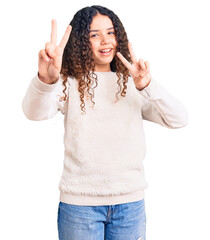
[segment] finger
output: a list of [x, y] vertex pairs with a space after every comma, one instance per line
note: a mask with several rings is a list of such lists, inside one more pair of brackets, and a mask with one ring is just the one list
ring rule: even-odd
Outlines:
[[43, 50], [40, 50], [39, 54], [39, 58], [43, 59], [44, 61], [48, 62], [50, 59], [47, 55], [45, 51], [45, 49], [41, 49]]
[[146, 68], [149, 72], [150, 70], [150, 65], [148, 61], [145, 62]]
[[51, 31], [51, 41], [50, 41], [54, 47], [56, 46], [57, 38], [57, 23], [55, 19], [52, 20]]
[[128, 45], [129, 50], [131, 58], [133, 63], [136, 63], [137, 61], [136, 55], [135, 55], [132, 44], [129, 42]]
[[45, 48], [46, 53], [50, 58], [54, 58], [56, 56], [54, 52], [53, 46], [51, 42], [47, 42], [49, 43], [46, 43]]
[[143, 59], [140, 59], [139, 62], [139, 64], [142, 69], [142, 70], [146, 70], [146, 67]]
[[62, 39], [59, 45], [59, 47], [63, 50], [65, 47], [68, 41], [72, 28], [71, 24], [70, 26], [69, 24]]
[[131, 66], [132, 66], [124, 57], [120, 52], [116, 52], [118, 53], [116, 54], [125, 66], [130, 70]]

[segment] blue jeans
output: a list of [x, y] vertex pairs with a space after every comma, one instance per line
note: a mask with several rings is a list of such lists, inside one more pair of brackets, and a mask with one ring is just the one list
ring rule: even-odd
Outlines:
[[146, 240], [146, 221], [145, 206], [144, 199], [134, 202], [114, 205], [94, 206], [80, 206], [76, 205], [68, 204], [61, 202], [59, 203], [58, 214], [58, 228], [59, 240]]

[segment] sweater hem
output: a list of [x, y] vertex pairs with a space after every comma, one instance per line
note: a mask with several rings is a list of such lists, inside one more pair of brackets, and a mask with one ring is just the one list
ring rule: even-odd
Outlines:
[[113, 205], [126, 203], [133, 202], [141, 200], [145, 197], [144, 191], [140, 190], [138, 191], [126, 194], [119, 195], [113, 196], [95, 196], [81, 195], [77, 195], [69, 193], [60, 192], [60, 201], [64, 203], [77, 205], [90, 206], [109, 205]]

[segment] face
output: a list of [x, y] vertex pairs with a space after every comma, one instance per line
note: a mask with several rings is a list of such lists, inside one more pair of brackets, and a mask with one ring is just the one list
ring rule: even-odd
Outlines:
[[117, 43], [116, 39], [115, 32], [112, 22], [108, 16], [97, 14], [98, 15], [94, 16], [92, 22], [90, 26], [90, 32], [89, 37], [94, 60], [95, 62], [95, 71], [101, 72], [106, 71], [104, 72], [111, 71], [110, 64], [114, 57], [116, 53], [116, 49]]

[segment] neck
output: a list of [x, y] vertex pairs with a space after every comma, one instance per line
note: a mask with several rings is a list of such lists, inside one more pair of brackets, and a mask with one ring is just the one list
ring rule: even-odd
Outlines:
[[110, 64], [108, 65], [96, 65], [95, 68], [95, 72], [111, 72]]

